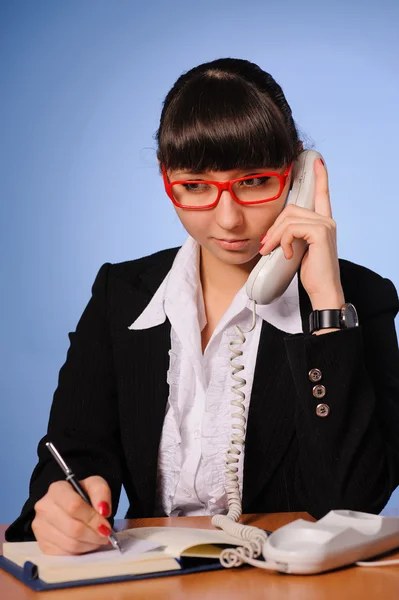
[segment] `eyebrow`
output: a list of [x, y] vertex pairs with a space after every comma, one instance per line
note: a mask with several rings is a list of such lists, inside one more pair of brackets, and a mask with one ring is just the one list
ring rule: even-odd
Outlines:
[[[208, 172], [198, 172], [191, 170], [186, 170], [178, 173], [174, 177], [183, 177], [188, 176], [193, 177], [197, 179], [207, 179], [209, 176]], [[273, 170], [274, 169], [268, 168], [257, 167], [259, 168], [251, 167], [247, 168], [249, 169], [237, 169], [237, 173], [245, 173], [249, 176], [250, 175], [254, 175], [266, 172]], [[239, 177], [239, 175], [236, 176]]]

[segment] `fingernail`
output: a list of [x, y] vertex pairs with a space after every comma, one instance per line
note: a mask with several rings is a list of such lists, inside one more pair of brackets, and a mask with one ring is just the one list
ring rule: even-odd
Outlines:
[[258, 250], [258, 252], [260, 252], [264, 246], [265, 245], [261, 244]]
[[99, 531], [101, 535], [108, 537], [109, 536], [111, 532], [110, 528], [103, 524], [98, 527], [98, 531]]
[[321, 158], [319, 159], [323, 166], [325, 166], [324, 160]]
[[262, 244], [263, 244], [267, 237], [267, 233], [260, 239], [262, 240], [260, 240]]
[[110, 515], [110, 507], [108, 503], [108, 502], [103, 501], [98, 504], [98, 511], [102, 516], [107, 517]]

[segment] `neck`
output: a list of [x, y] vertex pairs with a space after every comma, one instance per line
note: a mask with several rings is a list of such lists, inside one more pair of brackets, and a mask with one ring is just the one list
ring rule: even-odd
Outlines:
[[219, 293], [225, 296], [234, 297], [246, 282], [249, 274], [258, 261], [261, 256], [257, 256], [249, 262], [244, 264], [228, 264], [221, 261], [202, 246], [200, 249], [200, 272], [202, 287], [204, 293], [211, 291], [215, 293]]

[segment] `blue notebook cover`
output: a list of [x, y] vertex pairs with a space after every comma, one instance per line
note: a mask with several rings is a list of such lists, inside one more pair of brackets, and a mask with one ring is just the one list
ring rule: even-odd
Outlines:
[[218, 559], [202, 559], [185, 557], [180, 559], [175, 559], [182, 567], [178, 570], [166, 571], [136, 575], [123, 575], [104, 578], [88, 579], [69, 582], [46, 583], [38, 577], [38, 570], [35, 564], [28, 561], [25, 563], [24, 567], [20, 567], [11, 561], [0, 555], [0, 568], [7, 572], [35, 591], [44, 591], [58, 589], [102, 584], [145, 579], [202, 572], [223, 569]]

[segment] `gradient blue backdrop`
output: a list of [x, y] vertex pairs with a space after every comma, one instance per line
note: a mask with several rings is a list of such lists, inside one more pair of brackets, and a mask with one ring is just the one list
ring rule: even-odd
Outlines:
[[[397, 228], [399, 214], [397, 189], [399, 122], [397, 115], [399, 103], [399, 9], [397, 1], [305, 1], [187, 1], [62, 0], [0, 1], [1, 84], [1, 123], [0, 192], [1, 338], [0, 342], [1, 388], [0, 448], [1, 464], [0, 522], [14, 520], [28, 494], [28, 480], [36, 461], [36, 444], [46, 429], [49, 407], [68, 345], [67, 333], [73, 330], [88, 300], [95, 275], [102, 263], [132, 259], [183, 242], [184, 233], [162, 188], [156, 162], [153, 135], [157, 127], [163, 98], [177, 77], [196, 64], [222, 56], [244, 57], [259, 64], [281, 83], [303, 134], [324, 154], [329, 170], [334, 216], [338, 223], [340, 256], [365, 265], [399, 283]], [[399, 506], [399, 491], [392, 497], [390, 506]], [[126, 510], [126, 498], [122, 498], [118, 516]]]

